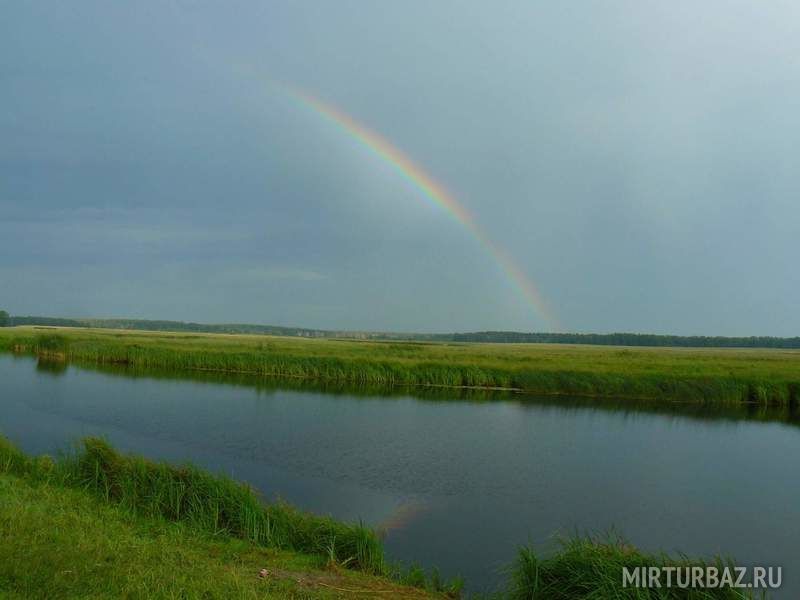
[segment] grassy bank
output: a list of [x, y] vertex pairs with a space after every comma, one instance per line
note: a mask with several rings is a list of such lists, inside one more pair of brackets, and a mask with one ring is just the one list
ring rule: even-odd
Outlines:
[[[691, 419], [717, 421], [723, 420], [738, 421], [745, 420], [788, 423], [800, 426], [800, 407], [758, 403], [659, 402], [648, 399], [624, 398], [605, 398], [601, 401], [587, 396], [545, 395], [520, 393], [512, 390], [499, 390], [488, 388], [478, 388], [368, 384], [356, 384], [335, 380], [262, 376], [254, 374], [205, 371], [154, 369], [136, 369], [124, 365], [92, 364], [82, 363], [79, 369], [134, 379], [198, 382], [246, 388], [261, 393], [269, 394], [281, 391], [315, 392], [333, 397], [338, 396], [371, 398], [412, 397], [420, 401], [433, 403], [459, 401], [474, 403], [494, 402], [500, 400], [506, 403], [521, 403], [527, 406], [541, 406], [556, 409], [563, 412], [592, 410], [606, 412], [619, 412], [633, 415], [645, 413], [687, 417]], [[57, 376], [67, 372], [68, 366], [66, 362], [35, 358], [37, 371]]]
[[[285, 505], [262, 506], [247, 487], [190, 467], [177, 467], [119, 454], [102, 440], [87, 438], [78, 452], [54, 461], [48, 457], [28, 457], [0, 436], [0, 595], [9, 598], [137, 597], [148, 598], [350, 598], [373, 597], [410, 598], [458, 597], [460, 586], [448, 586], [416, 569], [400, 572], [387, 567], [378, 539], [367, 529], [301, 513]], [[750, 598], [734, 590], [644, 589], [622, 588], [621, 567], [698, 565], [704, 562], [647, 555], [622, 542], [576, 539], [566, 542], [561, 552], [542, 560], [523, 547], [508, 572], [508, 586], [490, 598], [533, 599], [582, 599], [605, 598], [674, 599]]]
[[786, 350], [682, 349], [605, 347], [556, 345], [430, 343], [300, 339], [249, 335], [225, 335], [52, 328], [17, 327], [0, 329], [0, 349], [39, 355], [86, 364], [118, 364], [140, 369], [200, 370], [304, 378], [361, 384], [451, 386], [511, 388], [534, 393], [718, 403], [750, 402], [794, 407], [800, 398], [800, 351]]
[[[81, 490], [4, 474], [0, 479], [0, 596], [11, 599], [108, 598], [198, 598], [325, 599], [375, 596], [405, 598], [433, 597], [423, 590], [402, 586], [383, 578], [328, 566], [323, 558], [284, 550], [268, 549], [231, 537], [205, 534], [182, 525], [157, 519], [133, 516], [119, 507], [105, 503]], [[266, 567], [268, 575], [262, 578], [257, 574]]]
[[[304, 565], [335, 573], [339, 579], [367, 582], [373, 590], [383, 585], [399, 589], [403, 584], [443, 596], [459, 594], [460, 582], [445, 583], [433, 572], [432, 578], [419, 568], [404, 569], [386, 563], [381, 541], [375, 532], [359, 524], [350, 524], [300, 511], [285, 503], [264, 504], [249, 487], [229, 479], [211, 474], [188, 465], [176, 466], [120, 454], [105, 441], [86, 437], [78, 451], [66, 455], [55, 461], [48, 457], [28, 457], [0, 436], [0, 476], [4, 477], [2, 487], [3, 541], [19, 537], [25, 520], [14, 515], [24, 506], [36, 507], [25, 499], [38, 494], [43, 504], [63, 502], [63, 519], [90, 522], [92, 518], [68, 507], [79, 503], [85, 512], [103, 511], [109, 521], [119, 517], [135, 528], [157, 527], [160, 536], [187, 536], [186, 549], [216, 543], [247, 550], [253, 557], [271, 563], [260, 567], [280, 573], [295, 565]], [[17, 592], [35, 585], [29, 567], [24, 551], [18, 559], [0, 569], [0, 590], [5, 576]], [[42, 541], [41, 553], [57, 552], [60, 543], [68, 544], [72, 529], [56, 522], [52, 531], [43, 530], [35, 533]], [[85, 530], [80, 532], [88, 544], [95, 544], [109, 535]], [[118, 555], [108, 555], [95, 565], [121, 564]], [[6, 497], [19, 499], [17, 509], [10, 509]], [[138, 576], [119, 585], [137, 585]], [[309, 581], [320, 578], [319, 574], [299, 578]], [[282, 558], [276, 563], [266, 560], [271, 556]], [[81, 565], [79, 570], [93, 570], [91, 565]], [[72, 551], [73, 563], [81, 555]], [[38, 518], [47, 511], [43, 508], [37, 512]], [[187, 564], [185, 568], [193, 570], [198, 567]], [[249, 574], [255, 578], [257, 569]]]

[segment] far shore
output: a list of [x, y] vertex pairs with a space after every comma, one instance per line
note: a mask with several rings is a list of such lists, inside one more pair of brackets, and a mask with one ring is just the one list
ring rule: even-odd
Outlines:
[[772, 349], [704, 349], [541, 344], [431, 343], [315, 339], [261, 335], [176, 332], [29, 326], [0, 328], [0, 351], [29, 354], [77, 364], [121, 365], [138, 369], [158, 368], [179, 371], [207, 371], [309, 379], [350, 383], [476, 389], [588, 397], [716, 404], [754, 403], [762, 405], [796, 407], [800, 396], [800, 351]]

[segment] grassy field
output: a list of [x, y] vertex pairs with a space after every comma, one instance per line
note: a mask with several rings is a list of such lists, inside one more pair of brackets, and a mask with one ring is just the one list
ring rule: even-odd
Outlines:
[[724, 403], [749, 402], [796, 407], [800, 398], [800, 350], [638, 348], [597, 346], [391, 342], [314, 339], [245, 335], [203, 334], [57, 328], [15, 327], [0, 329], [0, 350], [28, 353], [79, 363], [126, 365], [132, 369], [161, 369], [227, 372], [303, 378], [359, 384], [508, 388], [541, 394], [648, 399], [687, 402]]
[[[444, 584], [435, 574], [427, 577], [420, 568], [401, 570], [387, 567], [379, 540], [362, 528], [302, 514], [288, 507], [261, 506], [249, 489], [232, 481], [186, 466], [172, 466], [120, 454], [101, 440], [86, 438], [80, 451], [55, 461], [48, 457], [28, 457], [0, 436], [0, 595], [4, 598], [304, 598], [437, 598], [460, 597], [460, 583]], [[508, 571], [508, 584], [489, 598], [534, 599], [570, 598], [705, 599], [751, 597], [729, 589], [704, 590], [622, 588], [621, 566], [696, 565], [703, 562], [646, 555], [621, 541], [566, 540], [561, 551], [541, 561], [529, 548], [522, 548]], [[361, 540], [361, 544], [349, 545], [348, 540]]]

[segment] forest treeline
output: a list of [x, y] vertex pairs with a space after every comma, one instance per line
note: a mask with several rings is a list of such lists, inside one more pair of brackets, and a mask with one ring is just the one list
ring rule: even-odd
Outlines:
[[74, 318], [31, 316], [13, 316], [0, 320], [9, 325], [26, 325], [184, 332], [273, 335], [296, 337], [360, 339], [365, 340], [396, 340], [444, 342], [523, 343], [539, 344], [548, 343], [600, 345], [708, 348], [769, 348], [800, 349], [800, 337], [778, 337], [762, 336], [740, 337], [708, 336], [685, 336], [631, 333], [611, 333], [605, 334], [583, 333], [531, 333], [507, 331], [491, 331], [464, 333], [425, 334], [312, 329], [307, 328], [246, 324], [206, 324], [190, 322], [163, 320]]
[[629, 346], [721, 348], [775, 348], [800, 349], [800, 337], [787, 338], [764, 336], [740, 337], [708, 336], [686, 336], [628, 333], [590, 334], [578, 333], [533, 333], [511, 332], [489, 332], [443, 334], [431, 336], [437, 341], [487, 342], [498, 343], [550, 343]]

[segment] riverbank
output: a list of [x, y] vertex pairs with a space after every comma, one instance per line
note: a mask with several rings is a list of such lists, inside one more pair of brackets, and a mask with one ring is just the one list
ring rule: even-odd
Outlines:
[[[0, 589], [0, 595], [7, 598], [246, 598], [282, 599], [289, 598], [327, 599], [348, 597], [347, 589], [364, 598], [371, 594], [411, 599], [435, 597], [425, 591], [354, 571], [328, 568], [321, 557], [263, 548], [235, 538], [203, 534], [181, 525], [157, 519], [134, 517], [117, 506], [107, 504], [80, 490], [8, 475], [0, 475]], [[265, 577], [258, 576], [261, 569], [268, 569]]]
[[0, 578], [0, 588], [26, 598], [94, 596], [193, 597], [337, 598], [366, 593], [390, 593], [395, 598], [458, 597], [460, 582], [446, 583], [416, 567], [407, 569], [387, 564], [378, 535], [368, 528], [302, 512], [285, 503], [263, 504], [249, 487], [186, 465], [175, 466], [122, 455], [101, 439], [85, 438], [79, 450], [55, 461], [49, 457], [28, 457], [0, 436]]
[[[189, 466], [174, 466], [120, 454], [101, 439], [86, 438], [77, 452], [54, 459], [27, 456], [0, 436], [0, 579], [0, 593], [9, 598], [99, 597], [321, 598], [391, 597], [404, 599], [460, 597], [460, 583], [444, 584], [435, 573], [427, 578], [419, 567], [403, 571], [387, 566], [380, 541], [371, 530], [300, 512], [286, 505], [262, 505], [250, 488]], [[701, 565], [702, 561], [643, 554], [623, 541], [580, 538], [565, 541], [560, 552], [541, 560], [528, 548], [521, 548], [508, 571], [508, 585], [488, 598], [532, 599], [613, 597], [620, 598], [651, 598], [744, 599], [753, 595], [728, 588], [702, 590], [677, 588], [652, 590], [621, 587], [621, 567]], [[723, 565], [719, 558], [708, 564]]]
[[747, 402], [767, 405], [796, 406], [800, 400], [800, 351], [788, 350], [641, 348], [555, 345], [388, 342], [341, 340], [324, 340], [247, 335], [200, 334], [58, 328], [16, 327], [0, 329], [0, 349], [79, 363], [126, 365], [132, 369], [159, 369], [207, 371], [304, 378], [364, 384], [465, 387], [509, 389], [539, 394], [625, 398], [724, 404]]
[[767, 405], [796, 406], [800, 400], [800, 351], [790, 350], [642, 348], [554, 345], [391, 342], [292, 338], [250, 335], [201, 334], [59, 328], [16, 327], [0, 329], [0, 350], [32, 354], [76, 363], [125, 365], [133, 369], [163, 369], [223, 372], [312, 379], [359, 384], [495, 388], [540, 394], [726, 404], [747, 402]]

